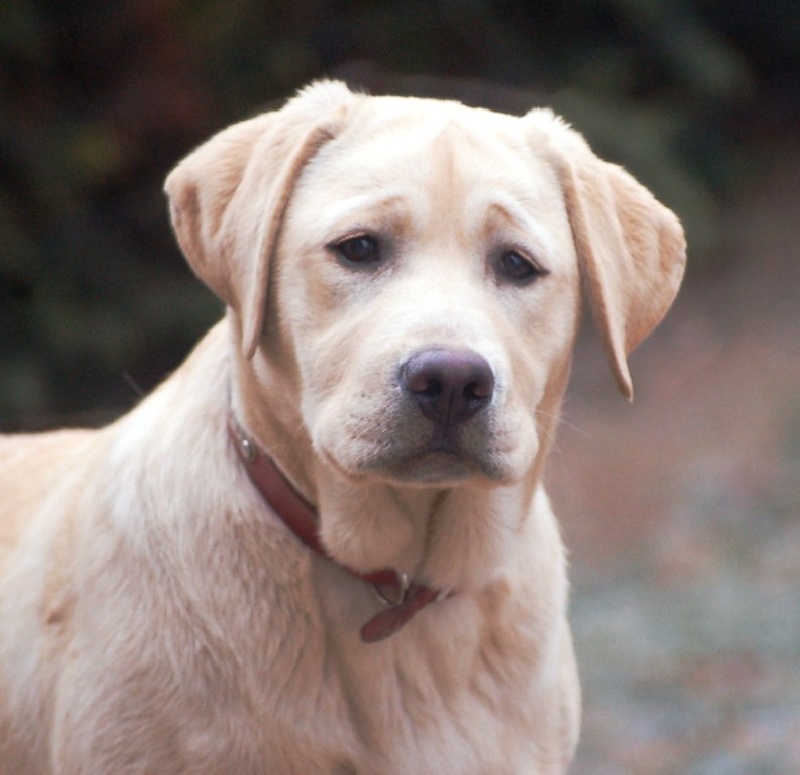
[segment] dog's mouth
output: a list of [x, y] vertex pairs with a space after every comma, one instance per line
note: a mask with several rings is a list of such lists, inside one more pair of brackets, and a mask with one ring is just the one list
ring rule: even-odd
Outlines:
[[484, 477], [488, 474], [483, 466], [472, 460], [447, 448], [441, 447], [407, 458], [392, 469], [392, 475], [403, 482], [424, 485], [446, 486], [460, 483], [468, 479], [479, 477]]
[[462, 458], [467, 457], [463, 448], [462, 434], [455, 432], [451, 428], [437, 426], [435, 425], [429, 441], [426, 448], [422, 450], [422, 454], [435, 454], [439, 453], [457, 458]]
[[454, 445], [442, 445], [436, 448], [431, 447], [409, 452], [377, 455], [352, 465], [339, 460], [329, 452], [324, 453], [323, 457], [330, 466], [346, 478], [358, 482], [370, 479], [391, 483], [400, 483], [408, 485], [435, 486], [448, 486], [457, 484], [471, 478], [488, 476], [483, 465], [458, 451]]
[[432, 486], [453, 486], [469, 480], [482, 480], [497, 483], [507, 479], [507, 472], [499, 467], [483, 446], [479, 452], [473, 452], [459, 440], [451, 437], [433, 437], [426, 443], [407, 450], [395, 450], [393, 454], [374, 458], [362, 468], [362, 474], [388, 481], [401, 482], [409, 485]]

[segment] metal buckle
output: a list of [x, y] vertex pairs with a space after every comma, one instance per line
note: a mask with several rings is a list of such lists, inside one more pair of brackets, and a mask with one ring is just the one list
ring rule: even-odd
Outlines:
[[388, 607], [398, 606], [404, 604], [408, 599], [411, 586], [411, 582], [409, 576], [405, 572], [399, 571], [395, 571], [398, 578], [398, 595], [396, 600], [389, 599], [381, 590], [378, 584], [371, 585], [373, 591], [380, 603]]
[[256, 445], [249, 437], [242, 434], [239, 439], [240, 448], [243, 456], [247, 463], [253, 464], [258, 456], [258, 450]]

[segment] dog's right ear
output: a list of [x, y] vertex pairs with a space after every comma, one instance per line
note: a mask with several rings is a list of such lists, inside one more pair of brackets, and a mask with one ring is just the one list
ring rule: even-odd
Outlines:
[[279, 230], [295, 181], [303, 168], [324, 143], [336, 136], [350, 105], [358, 99], [342, 82], [317, 82], [301, 92], [280, 110], [242, 122], [222, 131], [183, 159], [168, 176], [164, 187], [169, 199], [172, 223], [180, 246], [194, 272], [235, 311], [239, 322], [243, 351], [249, 359], [255, 354], [262, 332], [269, 268]]

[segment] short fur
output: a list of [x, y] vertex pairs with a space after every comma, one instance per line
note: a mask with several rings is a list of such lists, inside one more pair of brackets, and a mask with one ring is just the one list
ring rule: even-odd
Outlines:
[[[3, 775], [169, 773], [564, 773], [578, 740], [579, 690], [566, 614], [567, 586], [562, 541], [540, 478], [568, 375], [583, 286], [622, 392], [632, 395], [626, 356], [658, 323], [676, 294], [685, 261], [683, 235], [676, 217], [621, 169], [597, 159], [578, 135], [545, 109], [517, 118], [441, 101], [359, 95], [333, 81], [312, 85], [279, 110], [221, 132], [178, 164], [166, 183], [176, 235], [193, 270], [228, 304], [228, 313], [172, 376], [130, 413], [105, 429], [0, 437], [0, 770]], [[380, 606], [368, 586], [307, 549], [288, 532], [248, 480], [225, 429], [230, 413], [274, 459], [300, 493], [318, 507], [322, 540], [335, 560], [361, 571], [393, 567], [434, 588], [456, 593], [424, 609], [398, 633], [375, 645], [359, 641], [359, 628]], [[446, 452], [431, 447], [431, 422], [401, 388], [397, 375], [413, 353], [433, 348], [475, 352], [491, 366], [495, 385], [489, 406], [468, 420]], [[375, 268], [348, 264], [335, 246], [361, 234], [377, 235], [383, 255]], [[496, 257], [513, 248], [548, 272], [526, 285], [498, 274]]]

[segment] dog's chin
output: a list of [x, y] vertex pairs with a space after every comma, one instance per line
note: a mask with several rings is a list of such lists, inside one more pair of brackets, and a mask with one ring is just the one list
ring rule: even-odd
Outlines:
[[359, 460], [333, 460], [330, 455], [325, 456], [340, 472], [352, 479], [380, 481], [390, 484], [401, 484], [407, 486], [447, 488], [462, 485], [468, 482], [474, 485], [487, 487], [511, 483], [519, 478], [517, 472], [488, 456], [471, 455], [462, 451], [443, 449], [425, 449], [411, 453], [368, 456]]
[[464, 457], [447, 451], [432, 451], [394, 463], [390, 466], [376, 466], [372, 468], [372, 475], [408, 485], [447, 487], [452, 487], [477, 478], [491, 479], [489, 472], [475, 462]]

